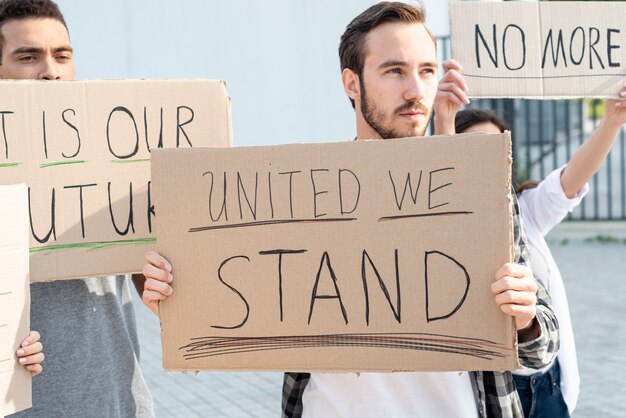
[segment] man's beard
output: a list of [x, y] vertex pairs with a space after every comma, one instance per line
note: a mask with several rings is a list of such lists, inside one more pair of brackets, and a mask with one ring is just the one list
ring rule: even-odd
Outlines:
[[[409, 137], [414, 136], [424, 136], [428, 124], [427, 122], [420, 131], [416, 132], [412, 130], [408, 132], [401, 132], [391, 128], [387, 128], [383, 126], [385, 115], [383, 112], [377, 110], [376, 106], [368, 102], [365, 86], [361, 77], [359, 80], [361, 92], [361, 99], [360, 104], [363, 117], [370, 127], [379, 134], [381, 138], [385, 139]], [[404, 112], [416, 109], [424, 113], [428, 122], [431, 116], [431, 111], [423, 104], [417, 100], [407, 101], [406, 103], [395, 109], [391, 115], [398, 115]]]

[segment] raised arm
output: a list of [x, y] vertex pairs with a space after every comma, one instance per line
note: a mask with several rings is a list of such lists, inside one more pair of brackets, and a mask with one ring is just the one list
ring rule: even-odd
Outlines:
[[439, 82], [434, 104], [434, 119], [435, 135], [451, 135], [455, 134], [455, 119], [456, 115], [463, 105], [470, 103], [467, 96], [468, 88], [464, 78], [461, 73], [462, 68], [457, 61], [451, 59], [444, 62], [442, 65], [445, 74]]
[[626, 82], [620, 93], [621, 100], [605, 100], [605, 114], [600, 123], [591, 136], [574, 154], [571, 158], [567, 166], [563, 171], [561, 175], [561, 183], [563, 190], [568, 198], [572, 199], [599, 169], [609, 152], [622, 125], [626, 124]]

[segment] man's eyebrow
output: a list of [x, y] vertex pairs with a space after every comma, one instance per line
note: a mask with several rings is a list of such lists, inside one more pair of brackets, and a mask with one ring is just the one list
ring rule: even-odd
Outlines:
[[406, 66], [407, 62], [406, 61], [394, 60], [388, 60], [380, 64], [378, 68], [381, 69], [392, 67], [401, 66]]
[[[397, 60], [388, 60], [379, 65], [378, 69], [383, 69], [391, 67], [404, 66], [405, 66], [409, 64], [405, 61]], [[421, 68], [436, 68], [438, 67], [437, 63], [433, 61], [434, 62], [425, 62], [420, 65]]]
[[[44, 49], [40, 47], [26, 46], [28, 47], [21, 47], [16, 49], [12, 52], [13, 54], [32, 53], [41, 53], [45, 50]], [[73, 53], [73, 48], [70, 46], [62, 46], [53, 49], [53, 53], [66, 52]]]
[[19, 47], [12, 52], [12, 54], [31, 53], [39, 53], [43, 52], [43, 48], [37, 47]]
[[73, 49], [72, 47], [68, 45], [69, 46], [64, 46], [58, 47], [53, 49], [53, 53], [64, 52], [66, 52], [73, 53]]

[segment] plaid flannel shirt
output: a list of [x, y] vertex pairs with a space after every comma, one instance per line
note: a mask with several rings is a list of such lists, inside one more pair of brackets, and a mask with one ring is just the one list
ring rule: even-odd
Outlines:
[[[520, 401], [510, 372], [475, 371], [470, 373], [475, 394], [478, 412], [481, 418], [523, 418], [523, 413]], [[540, 336], [534, 340], [518, 344], [518, 353], [521, 364], [529, 368], [539, 369], [551, 363], [558, 353], [559, 340], [557, 319], [551, 307], [551, 301], [543, 284], [538, 279], [536, 318], [541, 329]], [[302, 416], [302, 396], [310, 377], [310, 373], [285, 373], [283, 386], [282, 405], [282, 418], [298, 418]], [[515, 193], [511, 193], [512, 203], [515, 256], [516, 263], [528, 266], [529, 253], [519, 207]]]

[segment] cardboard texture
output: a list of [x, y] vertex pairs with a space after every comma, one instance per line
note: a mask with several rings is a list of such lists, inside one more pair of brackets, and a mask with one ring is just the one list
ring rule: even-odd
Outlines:
[[455, 1], [449, 3], [452, 55], [463, 67], [463, 74], [468, 84], [470, 97], [480, 98], [507, 97], [541, 98], [617, 98], [626, 78], [626, 30], [623, 25], [623, 19], [626, 14], [626, 2], [467, 2]]
[[348, 371], [454, 370], [498, 370], [517, 368], [514, 322], [499, 310], [489, 289], [498, 268], [512, 258], [512, 230], [510, 208], [510, 134], [501, 134], [376, 141], [349, 141], [341, 143], [222, 149], [162, 150], [153, 152], [152, 163], [155, 201], [159, 208], [156, 229], [159, 251], [173, 264], [174, 294], [160, 305], [164, 368], [168, 370], [325, 370]]
[[156, 211], [152, 203], [150, 179], [150, 153], [153, 148], [164, 147], [231, 146], [230, 107], [224, 81], [190, 80], [126, 81], [76, 81], [68, 82], [12, 81], [0, 83], [0, 184], [24, 183], [29, 186], [31, 233], [31, 281], [42, 281], [135, 272], [141, 271], [145, 252], [156, 244], [152, 232]]
[[28, 336], [30, 325], [30, 297], [28, 239], [27, 190], [25, 185], [14, 185], [10, 186], [0, 186], [0, 244], [0, 310], [0, 416], [8, 415], [32, 407], [31, 377], [30, 372], [18, 364], [15, 353], [24, 338]]

